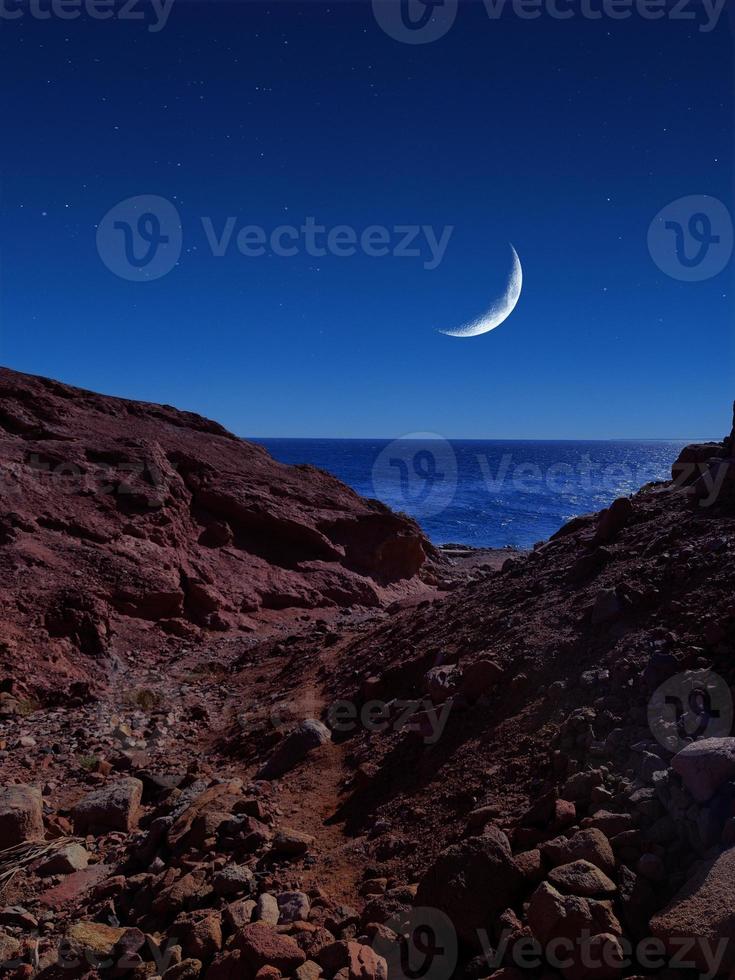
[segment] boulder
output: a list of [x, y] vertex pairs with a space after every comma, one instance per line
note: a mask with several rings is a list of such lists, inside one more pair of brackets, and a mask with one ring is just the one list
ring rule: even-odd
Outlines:
[[185, 956], [205, 962], [213, 958], [221, 949], [223, 940], [220, 914], [213, 911], [209, 911], [202, 913], [190, 913], [175, 920], [170, 933], [180, 937]]
[[559, 837], [540, 845], [540, 849], [545, 858], [553, 865], [568, 864], [581, 859], [588, 861], [608, 874], [613, 873], [615, 866], [615, 860], [612, 848], [608, 839], [603, 832], [595, 827], [579, 831], [570, 838]]
[[633, 503], [627, 496], [616, 499], [607, 509], [602, 511], [592, 543], [595, 546], [612, 541], [629, 522], [633, 513]]
[[631, 829], [635, 822], [633, 815], [628, 813], [616, 813], [605, 810], [598, 810], [593, 815], [582, 820], [581, 825], [583, 829], [593, 828], [601, 830], [608, 838], [614, 837]]
[[672, 767], [681, 777], [686, 787], [697, 802], [704, 803], [710, 800], [725, 781], [735, 777], [735, 737], [702, 739], [687, 746], [675, 755], [671, 763]]
[[291, 828], [281, 828], [276, 834], [272, 843], [272, 848], [274, 853], [279, 854], [297, 856], [301, 854], [306, 853], [315, 841], [314, 837]]
[[231, 897], [245, 892], [249, 893], [254, 888], [254, 877], [249, 868], [235, 864], [230, 864], [219, 870], [213, 875], [212, 884], [215, 894], [221, 897]]
[[264, 966], [274, 966], [286, 975], [290, 975], [306, 960], [306, 956], [299, 946], [290, 936], [282, 935], [263, 923], [256, 922], [246, 925], [234, 936], [233, 945], [241, 951], [245, 965], [254, 973]]
[[549, 872], [549, 881], [559, 891], [565, 894], [586, 897], [603, 897], [611, 895], [617, 890], [615, 884], [606, 874], [593, 864], [588, 861], [582, 859], [567, 864], [558, 866]]
[[331, 737], [329, 729], [320, 721], [313, 719], [303, 721], [281, 742], [272, 755], [261, 768], [258, 774], [258, 779], [273, 779], [283, 775], [301, 762], [310, 752], [329, 741]]
[[134, 829], [137, 825], [143, 789], [143, 784], [138, 778], [126, 777], [87, 795], [72, 808], [72, 819], [75, 833], [83, 835], [92, 832], [105, 833], [111, 831], [121, 831], [127, 833]]
[[0, 850], [31, 840], [40, 840], [44, 838], [43, 807], [41, 791], [27, 785], [21, 784], [7, 786], [0, 790]]
[[480, 697], [489, 693], [502, 681], [504, 674], [503, 670], [496, 661], [487, 658], [483, 658], [463, 666], [460, 688], [460, 693], [469, 699], [474, 701]]
[[514, 862], [507, 836], [491, 825], [482, 836], [468, 838], [448, 848], [441, 853], [419, 883], [415, 905], [437, 908], [446, 914], [455, 924], [460, 936], [468, 943], [476, 946], [478, 942], [477, 930], [489, 927], [494, 916], [514, 904], [520, 895], [523, 883], [523, 875]]
[[338, 941], [324, 948], [317, 957], [318, 964], [323, 967], [328, 974], [334, 976], [339, 976], [344, 980], [388, 980], [388, 969], [386, 960], [375, 952], [372, 948], [353, 941]]
[[686, 942], [689, 952], [685, 958], [694, 961], [699, 970], [706, 971], [712, 969], [705, 954], [707, 950], [716, 950], [723, 939], [727, 939], [722, 968], [724, 972], [735, 969], [735, 870], [735, 847], [702, 865], [664, 909], [651, 918], [650, 927], [652, 935], [662, 940], [672, 953]]
[[547, 882], [543, 882], [532, 895], [528, 909], [528, 922], [534, 936], [547, 952], [557, 958], [560, 969], [566, 980], [587, 980], [590, 976], [600, 980], [617, 977], [621, 971], [624, 954], [617, 937], [623, 933], [609, 903], [577, 896], [564, 895]]

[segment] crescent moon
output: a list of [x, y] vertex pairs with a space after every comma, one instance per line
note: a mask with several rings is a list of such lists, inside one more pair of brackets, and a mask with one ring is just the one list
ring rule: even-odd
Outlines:
[[515, 248], [511, 244], [511, 249], [513, 256], [513, 264], [504, 293], [482, 316], [457, 328], [438, 331], [448, 336], [457, 337], [473, 337], [489, 332], [503, 323], [513, 311], [521, 295], [523, 280], [523, 273], [521, 263]]

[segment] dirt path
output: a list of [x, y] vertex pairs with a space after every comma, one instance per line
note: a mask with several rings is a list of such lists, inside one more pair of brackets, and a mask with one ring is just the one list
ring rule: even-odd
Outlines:
[[[315, 837], [316, 843], [313, 849], [314, 865], [300, 873], [299, 881], [302, 887], [329, 883], [330, 896], [344, 904], [356, 904], [364, 857], [362, 840], [346, 837], [342, 823], [330, 823], [344, 795], [343, 787], [347, 773], [344, 760], [345, 748], [331, 741], [310, 755], [308, 761], [284, 779], [280, 801], [286, 825]], [[323, 649], [301, 684], [305, 700], [315, 718], [322, 718], [327, 706], [323, 684], [319, 676], [321, 669], [326, 667], [326, 675], [339, 658], [341, 649], [350, 638], [349, 634], [333, 647]]]

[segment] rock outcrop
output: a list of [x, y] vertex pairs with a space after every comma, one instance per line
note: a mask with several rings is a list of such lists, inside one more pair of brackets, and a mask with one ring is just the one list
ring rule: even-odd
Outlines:
[[331, 476], [310, 466], [288, 467], [275, 462], [263, 448], [236, 437], [215, 422], [170, 407], [101, 396], [56, 382], [0, 369], [0, 633], [0, 684], [22, 701], [40, 694], [82, 696], [104, 676], [102, 665], [119, 650], [139, 646], [152, 655], [157, 645], [221, 631], [236, 635], [300, 614], [323, 614], [354, 606], [371, 608], [418, 588], [416, 577], [432, 549], [416, 525], [375, 501], [366, 501]]

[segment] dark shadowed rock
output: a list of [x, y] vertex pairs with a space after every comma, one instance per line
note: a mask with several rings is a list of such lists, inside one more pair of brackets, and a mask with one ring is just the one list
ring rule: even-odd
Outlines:
[[600, 515], [598, 525], [593, 540], [594, 545], [606, 544], [614, 539], [627, 525], [633, 515], [633, 503], [628, 497], [622, 497], [617, 499], [605, 510]]
[[496, 914], [515, 903], [521, 891], [523, 877], [513, 860], [507, 836], [495, 827], [489, 827], [482, 836], [470, 838], [443, 851], [421, 880], [416, 899], [418, 905], [437, 908], [446, 913], [454, 923], [460, 936], [467, 942], [474, 945], [478, 943], [477, 929], [487, 928]]
[[269, 759], [261, 768], [258, 774], [258, 778], [271, 779], [281, 776], [299, 764], [310, 752], [329, 741], [331, 737], [329, 730], [323, 723], [314, 719], [307, 719], [300, 723], [283, 741], [277, 748]]
[[685, 786], [697, 802], [704, 803], [711, 799], [723, 783], [735, 775], [735, 737], [702, 739], [687, 746], [675, 755], [671, 764], [673, 769], [681, 776]]

